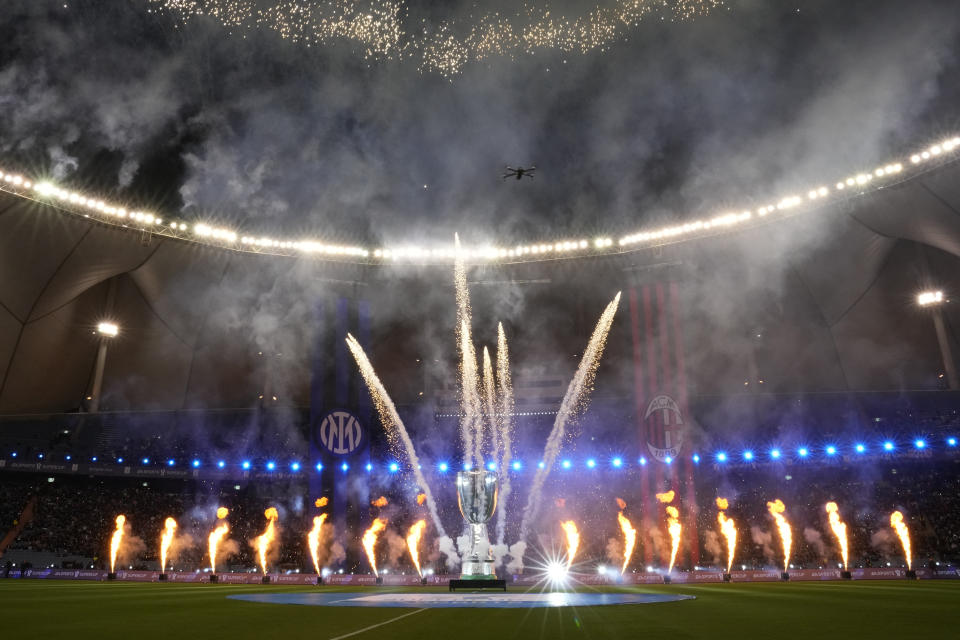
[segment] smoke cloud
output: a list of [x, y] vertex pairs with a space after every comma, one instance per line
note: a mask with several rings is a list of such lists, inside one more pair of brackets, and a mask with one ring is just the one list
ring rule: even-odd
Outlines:
[[776, 562], [776, 556], [772, 546], [773, 540], [773, 534], [755, 525], [750, 528], [752, 542], [761, 548], [763, 555], [768, 562]]

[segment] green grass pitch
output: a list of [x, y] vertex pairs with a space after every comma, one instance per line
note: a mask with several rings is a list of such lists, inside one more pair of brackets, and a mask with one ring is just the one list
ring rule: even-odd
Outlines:
[[[373, 638], [526, 639], [707, 638], [711, 640], [758, 638], [819, 640], [827, 638], [903, 638], [960, 638], [960, 581], [904, 581], [682, 585], [609, 589], [626, 592], [671, 592], [695, 595], [697, 600], [657, 604], [551, 609], [430, 609], [389, 622], [415, 609], [383, 608], [349, 608], [259, 604], [226, 599], [227, 594], [300, 591], [306, 587], [291, 587], [121, 583], [97, 583], [33, 580], [0, 580], [0, 635], [11, 640], [66, 638], [74, 639], [176, 640], [182, 638], [330, 639], [345, 636], [362, 640]], [[382, 622], [388, 624], [354, 635], [349, 634]], [[390, 592], [384, 588], [366, 591]], [[319, 587], [330, 593], [335, 588]]]

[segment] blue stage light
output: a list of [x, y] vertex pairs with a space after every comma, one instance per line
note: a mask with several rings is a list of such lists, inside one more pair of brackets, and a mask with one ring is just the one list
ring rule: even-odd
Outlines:
[[570, 469], [571, 467], [571, 461], [569, 460], [563, 460], [561, 464], [562, 468], [565, 469]]
[[861, 443], [859, 443], [855, 445], [855, 449], [857, 453], [864, 453], [865, 451], [865, 447], [866, 446]]
[[781, 452], [780, 450], [775, 448], [770, 451], [770, 457], [773, 459], [779, 459], [781, 456]]
[[272, 471], [276, 468], [275, 462], [269, 460], [266, 464], [266, 468], [268, 471]]
[[472, 470], [472, 464], [468, 462], [465, 462], [463, 465], [464, 470], [468, 471]]
[[894, 450], [894, 443], [890, 441], [886, 441], [883, 445], [884, 450], [889, 452]]
[[12, 452], [11, 457], [15, 458], [19, 455], [18, 454], [17, 452]]
[[294, 462], [290, 464], [290, 468], [292, 472], [297, 472], [300, 470], [301, 466], [299, 462]]
[[647, 463], [647, 459], [644, 457], [640, 457], [642, 458], [639, 458], [638, 462], [641, 466], [645, 466]]
[[700, 457], [698, 454], [694, 454], [692, 457], [692, 459], [694, 463], [699, 463], [700, 459]]
[[343, 472], [347, 472], [349, 468], [349, 464], [347, 462], [343, 462], [341, 465], [341, 469]]
[[800, 447], [797, 452], [800, 457], [807, 457], [809, 453], [809, 450], [805, 447]]
[[399, 467], [398, 463], [395, 462], [391, 462], [388, 467], [388, 468], [391, 473], [395, 473], [399, 471]]
[[538, 462], [538, 467], [539, 469], [543, 469], [545, 468], [545, 464], [543, 461], [539, 461], [541, 462]]
[[68, 461], [70, 461], [72, 458], [72, 456], [70, 455], [66, 455], [65, 459]]
[[198, 459], [194, 459], [192, 462], [192, 466], [195, 468], [199, 468], [200, 464], [200, 462]]
[[623, 462], [621, 457], [615, 457], [611, 462], [611, 463], [613, 467], [618, 468], [622, 467]]
[[243, 470], [248, 470], [252, 467], [250, 461], [246, 460], [244, 461], [243, 461], [241, 465]]
[[38, 454], [38, 458], [41, 459], [45, 458], [43, 453], [39, 453], [41, 454]]
[[716, 459], [720, 462], [724, 462], [727, 460], [727, 456], [725, 452], [720, 452], [716, 454]]
[[221, 460], [220, 459], [217, 463], [217, 467], [221, 469], [225, 468], [226, 464], [225, 461]]
[[825, 450], [827, 454], [831, 456], [836, 454], [837, 450], [835, 446], [831, 445], [828, 445]]
[[[149, 458], [144, 457], [142, 460], [142, 464], [146, 465], [149, 464]], [[42, 455], [41, 456], [42, 458]]]
[[97, 456], [93, 456], [91, 459], [92, 462], [96, 462], [98, 461], [98, 457]]
[[596, 464], [596, 460], [591, 458], [586, 461], [586, 466], [589, 468], [595, 468]]
[[664, 462], [669, 465], [670, 464], [671, 464], [673, 460], [672, 457], [668, 456], [667, 455], [664, 459]]
[[511, 465], [512, 469], [515, 471], [520, 471], [522, 468], [522, 463], [519, 461], [513, 461]]
[[927, 446], [925, 440], [921, 439], [917, 439], [914, 443], [915, 448], [919, 449], [923, 449]]
[[122, 464], [124, 460], [121, 456], [120, 458], [117, 459], [117, 463], [121, 463]]
[[957, 445], [957, 440], [955, 437], [951, 437], [947, 439], [947, 444], [952, 447], [958, 446]]
[[749, 450], [748, 450], [743, 453], [743, 455], [744, 459], [748, 461], [752, 460], [754, 456], [753, 452]]
[[439, 471], [442, 473], [446, 473], [449, 469], [449, 465], [445, 462], [441, 462], [438, 466]]
[[170, 466], [174, 466], [175, 464], [175, 460], [173, 459], [168, 459], [167, 463], [169, 467]]
[[315, 466], [315, 468], [317, 472], [321, 472], [322, 471], [324, 467], [322, 463], [318, 462]]
[[486, 464], [488, 471], [494, 471], [496, 468], [496, 463], [492, 461], [491, 461]]
[[366, 471], [370, 472], [373, 468], [373, 466], [372, 464], [368, 462], [365, 466]]

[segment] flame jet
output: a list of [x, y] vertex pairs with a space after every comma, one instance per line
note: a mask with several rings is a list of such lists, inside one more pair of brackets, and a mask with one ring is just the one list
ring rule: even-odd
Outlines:
[[828, 502], [825, 506], [831, 528], [840, 546], [841, 554], [844, 570], [848, 570], [848, 547], [847, 526], [840, 518], [837, 502]]
[[322, 527], [326, 519], [328, 514], [324, 513], [313, 518], [313, 527], [307, 536], [308, 546], [316, 573], [320, 575], [319, 558], [319, 546]]
[[160, 553], [161, 561], [161, 573], [165, 572], [167, 564], [166, 563], [169, 549], [173, 541], [176, 529], [178, 525], [175, 519], [169, 516], [165, 521], [165, 527], [161, 537]]
[[785, 505], [779, 498], [774, 501], [767, 503], [768, 510], [775, 521], [782, 541], [784, 556], [784, 572], [788, 572], [792, 543], [792, 530], [784, 515], [785, 509]]
[[216, 574], [216, 564], [217, 550], [221, 541], [225, 537], [229, 530], [229, 525], [225, 520], [228, 514], [228, 509], [224, 507], [220, 507], [217, 511], [217, 517], [218, 521], [222, 521], [210, 534], [208, 540], [208, 551], [211, 563], [211, 572]]
[[111, 573], [115, 573], [115, 565], [118, 552], [123, 538], [125, 534], [125, 526], [126, 520], [125, 516], [121, 514], [115, 518], [116, 528], [111, 537], [110, 550], [110, 569]]
[[422, 578], [422, 573], [419, 558], [419, 543], [426, 526], [426, 521], [422, 519], [413, 524], [410, 528], [406, 540], [407, 546], [413, 563], [419, 574]]
[[329, 500], [326, 496], [319, 498], [318, 497], [315, 501], [315, 507], [320, 508], [321, 508], [328, 505]]
[[717, 497], [716, 502], [718, 509], [718, 521], [720, 525], [721, 531], [725, 538], [727, 543], [728, 558], [727, 567], [727, 573], [730, 573], [734, 559], [736, 546], [737, 534], [736, 526], [734, 521], [726, 516], [725, 511], [729, 505], [727, 498]]
[[384, 529], [386, 525], [386, 520], [379, 518], [375, 518], [370, 528], [366, 530], [362, 538], [362, 544], [370, 564], [375, 576], [379, 577], [374, 549], [379, 535]]
[[256, 538], [256, 544], [260, 565], [264, 575], [267, 575], [267, 557], [270, 545], [275, 540], [275, 524], [278, 518], [278, 512], [275, 507], [271, 507], [263, 512], [268, 521], [267, 526], [263, 534]]
[[560, 522], [566, 536], [567, 546], [567, 571], [571, 568], [580, 543], [580, 535], [576, 523], [572, 520]]
[[912, 570], [912, 549], [909, 531], [904, 521], [903, 514], [899, 511], [894, 511], [890, 517], [890, 524], [894, 529], [900, 540], [904, 550], [908, 570]]
[[679, 512], [677, 508], [669, 504], [675, 499], [675, 492], [671, 490], [666, 492], [656, 494], [657, 500], [663, 504], [667, 504], [666, 509], [668, 527], [668, 531], [671, 538], [671, 555], [668, 570], [668, 574], [672, 572], [679, 547], [682, 531], [682, 527], [679, 521]]
[[629, 563], [633, 553], [636, 542], [637, 532], [629, 520], [624, 515], [621, 510], [618, 514], [618, 521], [621, 529], [624, 535], [624, 552], [623, 550], [624, 559], [620, 574], [623, 575]]

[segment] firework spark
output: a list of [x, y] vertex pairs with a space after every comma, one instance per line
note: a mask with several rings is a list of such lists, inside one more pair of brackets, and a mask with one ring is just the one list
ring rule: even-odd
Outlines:
[[217, 519], [222, 522], [210, 533], [208, 540], [208, 551], [211, 563], [211, 572], [216, 574], [216, 567], [217, 551], [220, 543], [229, 531], [229, 526], [225, 519], [228, 514], [228, 509], [224, 507], [220, 507], [217, 511]]
[[316, 573], [320, 575], [319, 558], [319, 549], [322, 527], [326, 519], [328, 514], [324, 513], [313, 518], [313, 526], [307, 536], [308, 546]]
[[116, 526], [115, 530], [111, 537], [110, 550], [110, 569], [111, 573], [115, 572], [115, 565], [118, 552], [125, 534], [125, 529], [126, 519], [124, 515], [118, 515], [115, 520]]
[[572, 520], [560, 522], [566, 536], [567, 550], [567, 571], [571, 568], [580, 543], [580, 535], [576, 523]]
[[847, 525], [840, 519], [838, 506], [836, 502], [828, 502], [825, 506], [831, 528], [840, 546], [841, 554], [844, 570], [848, 570], [848, 548]]
[[511, 480], [509, 470], [512, 458], [512, 433], [514, 406], [514, 400], [509, 361], [509, 351], [505, 332], [502, 323], [498, 323], [497, 366], [496, 379], [498, 384], [499, 418], [498, 422], [499, 432], [498, 440], [501, 446], [501, 458], [499, 462], [499, 468], [505, 471], [501, 475], [501, 482], [499, 500], [501, 506], [497, 513], [497, 538], [498, 544], [503, 544], [505, 539], [508, 498], [511, 492]]
[[904, 552], [908, 570], [912, 570], [912, 546], [909, 531], [904, 521], [903, 514], [899, 511], [894, 511], [890, 517], [890, 522], [901, 542]]
[[168, 553], [169, 549], [172, 544], [177, 526], [176, 520], [169, 516], [165, 521], [164, 531], [161, 536], [160, 553], [161, 562], [160, 566], [161, 574], [166, 570]]
[[267, 575], [267, 556], [269, 552], [269, 548], [275, 538], [275, 524], [278, 518], [278, 512], [275, 507], [271, 507], [263, 512], [268, 521], [267, 526], [263, 534], [256, 538], [256, 545], [258, 553], [259, 562], [264, 575]]
[[792, 543], [792, 530], [789, 523], [784, 516], [785, 509], [785, 505], [779, 498], [772, 502], [766, 502], [769, 512], [775, 521], [782, 541], [784, 556], [784, 572], [788, 572]]
[[422, 519], [412, 525], [409, 530], [406, 540], [407, 546], [413, 563], [417, 570], [419, 575], [422, 577], [419, 555], [419, 543], [426, 526], [426, 521]]
[[736, 526], [734, 521], [726, 516], [725, 511], [729, 505], [727, 498], [717, 497], [716, 503], [719, 510], [718, 515], [718, 521], [720, 525], [721, 531], [725, 538], [727, 543], [728, 560], [727, 565], [727, 574], [731, 571], [736, 549], [737, 531]]
[[375, 553], [375, 545], [380, 534], [385, 529], [386, 521], [380, 518], [375, 518], [370, 528], [366, 530], [362, 538], [362, 544], [367, 556], [369, 562], [375, 576], [379, 577]]

